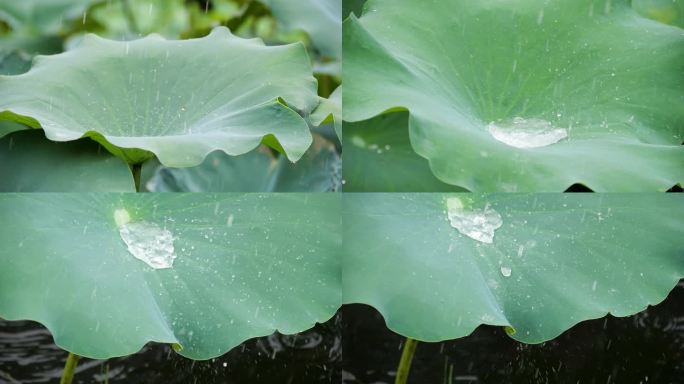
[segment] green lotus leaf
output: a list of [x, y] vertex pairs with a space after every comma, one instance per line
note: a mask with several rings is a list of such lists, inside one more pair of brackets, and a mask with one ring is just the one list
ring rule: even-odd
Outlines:
[[221, 150], [231, 155], [246, 153], [258, 146], [264, 136], [271, 137], [292, 161], [299, 160], [312, 141], [306, 122], [298, 113], [307, 114], [318, 104], [316, 85], [304, 47], [300, 44], [272, 47], [266, 47], [259, 39], [246, 40], [234, 36], [225, 28], [220, 27], [204, 38], [178, 41], [166, 40], [156, 35], [129, 42], [116, 42], [88, 34], [79, 46], [57, 56], [38, 56], [31, 71], [18, 76], [0, 77], [0, 111], [5, 110], [37, 120], [52, 141], [67, 141], [90, 135], [109, 150], [131, 163], [140, 163], [155, 154], [164, 165], [178, 167], [198, 165], [209, 152]]
[[73, 353], [93, 358], [106, 358], [134, 353], [149, 341], [177, 344], [181, 355], [195, 359], [206, 359], [220, 355], [250, 338], [271, 334], [276, 329], [284, 333], [300, 332], [333, 316], [340, 304], [340, 200], [338, 194], [145, 194], [0, 194], [0, 276], [0, 316], [8, 320], [27, 319], [38, 321], [49, 328], [58, 346]]
[[46, 139], [42, 130], [33, 129], [17, 132], [0, 139], [0, 192], [135, 192], [135, 187], [130, 168], [124, 161], [111, 155], [98, 144], [88, 139], [65, 143], [56, 143]]
[[341, 160], [333, 145], [318, 139], [295, 165], [282, 156], [276, 158], [268, 148], [261, 148], [238, 157], [230, 157], [221, 152], [215, 152], [209, 155], [200, 166], [180, 169], [159, 166], [145, 184], [148, 191], [155, 192], [325, 192], [338, 190], [341, 184]]
[[344, 196], [343, 211], [344, 233], [344, 251], [343, 299], [345, 303], [371, 304], [383, 314], [389, 328], [402, 335], [423, 341], [436, 341], [467, 336], [480, 324], [505, 326], [514, 339], [527, 343], [537, 343], [552, 339], [578, 322], [607, 315], [626, 316], [641, 311], [648, 305], [660, 302], [684, 275], [684, 199], [676, 194], [536, 194], [349, 194]]
[[[24, 55], [45, 54], [55, 54], [63, 51], [63, 40], [57, 36], [51, 36], [35, 35], [22, 31], [17, 32], [13, 32], [7, 35], [0, 36], [0, 55], [6, 55], [15, 52], [20, 52]], [[22, 72], [8, 73], [0, 73], [0, 75], [15, 74], [26, 72], [30, 66], [30, 61]]]
[[307, 32], [315, 48], [324, 56], [340, 60], [342, 56], [341, 16], [342, 0], [259, 0], [270, 8], [273, 14], [285, 30], [302, 30]]
[[684, 28], [684, 1], [680, 0], [632, 0], [632, 5], [634, 9], [642, 15], [651, 19], [667, 24], [673, 25]]
[[410, 139], [415, 152], [428, 159], [432, 170], [440, 180], [475, 191], [561, 191], [578, 182], [596, 191], [662, 191], [684, 181], [684, 82], [684, 36], [679, 29], [644, 18], [631, 8], [629, 0], [570, 0], [434, 1], [428, 6], [409, 0], [371, 0], [365, 4], [363, 17], [349, 17], [344, 24], [344, 117], [347, 122], [364, 120], [398, 106], [410, 111]]
[[6, 21], [13, 29], [18, 30], [22, 29], [43, 35], [51, 34], [55, 34], [61, 31], [65, 22], [71, 19], [81, 18], [89, 6], [101, 0], [0, 0], [0, 20]]
[[464, 191], [462, 188], [445, 183], [436, 178], [430, 170], [427, 160], [417, 155], [411, 147], [408, 135], [408, 114], [404, 112], [398, 112], [381, 115], [366, 121], [344, 124], [345, 134], [343, 138], [344, 158], [343, 168], [344, 192], [373, 192], [377, 191], [392, 192], [443, 192]]
[[313, 124], [317, 126], [332, 121], [334, 124], [336, 134], [341, 140], [342, 136], [342, 86], [340, 85], [330, 94], [329, 98], [321, 98], [321, 102], [311, 115], [310, 118]]
[[349, 14], [353, 13], [357, 16], [361, 16], [362, 12], [363, 6], [367, 0], [343, 0], [343, 11], [342, 16], [343, 20], [347, 18]]
[[12, 122], [4, 121], [0, 121], [0, 138], [1, 138], [10, 133], [22, 130], [29, 128], [21, 124]]
[[[5, 75], [14, 75], [24, 73], [29, 70], [31, 63], [31, 56], [22, 50], [19, 49], [11, 43], [6, 45], [8, 38], [0, 38], [2, 48], [0, 48], [0, 76]], [[0, 121], [0, 138], [1, 138], [10, 133], [28, 128], [27, 126], [22, 124], [11, 121]], [[14, 39], [10, 39], [13, 42], [17, 42]]]
[[12, 75], [24, 73], [29, 70], [31, 63], [31, 57], [27, 54], [18, 50], [0, 50], [0, 75]]

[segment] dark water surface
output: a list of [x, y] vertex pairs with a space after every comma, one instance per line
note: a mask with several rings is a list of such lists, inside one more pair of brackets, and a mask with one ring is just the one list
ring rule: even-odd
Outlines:
[[[409, 383], [453, 383], [572, 383], [599, 384], [622, 383], [684, 383], [684, 280], [669, 296], [666, 301], [637, 315], [625, 318], [608, 317], [581, 323], [552, 341], [537, 345], [524, 345], [509, 339], [500, 327], [479, 327], [470, 337], [441, 343], [419, 343], [412, 367]], [[107, 360], [80, 360], [75, 383], [177, 383], [236, 383], [393, 384], [403, 338], [386, 329], [381, 315], [371, 307], [363, 305], [346, 305], [333, 319], [312, 329], [294, 336], [277, 334], [248, 341], [219, 358], [206, 361], [192, 361], [179, 356], [166, 345], [150, 344], [139, 353], [126, 357]], [[37, 323], [0, 321], [0, 384], [33, 383], [58, 383], [67, 353], [55, 347], [48, 331]]]

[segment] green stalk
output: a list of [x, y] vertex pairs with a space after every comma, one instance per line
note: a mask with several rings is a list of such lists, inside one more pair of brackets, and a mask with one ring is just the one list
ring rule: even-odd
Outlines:
[[319, 95], [322, 97], [328, 98], [332, 92], [332, 86], [333, 86], [331, 77], [327, 75], [323, 75], [319, 77]]
[[140, 192], [141, 191], [141, 187], [140, 182], [141, 184], [141, 178], [142, 164], [133, 164], [135, 165], [131, 165], [131, 168], [134, 180], [136, 191], [136, 192]]
[[70, 384], [72, 383], [76, 367], [80, 358], [81, 357], [72, 353], [69, 353], [61, 379], [59, 384]]
[[418, 344], [417, 340], [409, 338], [406, 338], [403, 348], [402, 353], [396, 375], [395, 384], [406, 384], [408, 379], [409, 374], [413, 357]]

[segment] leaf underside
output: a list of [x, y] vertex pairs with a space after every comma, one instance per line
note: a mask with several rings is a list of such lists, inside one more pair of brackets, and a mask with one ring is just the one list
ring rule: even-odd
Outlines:
[[320, 139], [315, 141], [308, 151], [298, 162], [293, 164], [283, 156], [275, 158], [269, 149], [263, 147], [238, 157], [230, 157], [221, 152], [215, 152], [209, 155], [200, 166], [187, 168], [171, 168], [160, 166], [155, 168], [152, 175], [146, 183], [147, 190], [151, 192], [328, 192], [340, 190], [341, 182], [341, 160], [333, 145]]

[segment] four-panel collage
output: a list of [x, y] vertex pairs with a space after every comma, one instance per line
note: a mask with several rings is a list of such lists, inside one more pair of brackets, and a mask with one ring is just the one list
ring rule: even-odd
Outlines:
[[684, 57], [684, 0], [0, 0], [0, 384], [48, 383], [227, 384], [684, 383]]

